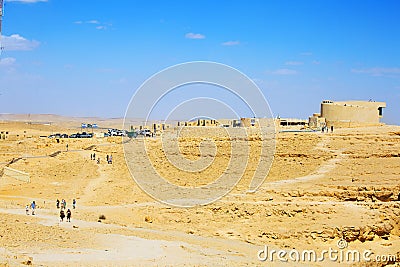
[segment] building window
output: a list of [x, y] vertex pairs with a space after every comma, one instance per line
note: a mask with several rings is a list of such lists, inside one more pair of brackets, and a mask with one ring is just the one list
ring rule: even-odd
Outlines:
[[379, 116], [383, 116], [383, 107], [379, 107], [378, 109], [379, 113]]

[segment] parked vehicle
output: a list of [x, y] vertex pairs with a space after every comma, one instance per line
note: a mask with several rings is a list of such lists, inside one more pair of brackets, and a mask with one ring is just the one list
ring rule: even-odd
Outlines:
[[69, 135], [65, 134], [55, 133], [57, 134], [52, 134], [47, 137], [49, 138], [68, 138], [68, 136]]
[[123, 130], [115, 129], [108, 129], [108, 134], [111, 136], [125, 136], [127, 135], [127, 131]]
[[93, 134], [91, 133], [81, 132], [83, 133], [78, 133], [70, 135], [69, 138], [92, 138], [93, 136]]
[[145, 129], [141, 130], [139, 134], [140, 134], [146, 137], [151, 137], [152, 135], [152, 131], [151, 133], [150, 129]]
[[83, 133], [79, 135], [79, 138], [92, 138], [93, 136], [93, 134], [91, 133], [81, 132]]

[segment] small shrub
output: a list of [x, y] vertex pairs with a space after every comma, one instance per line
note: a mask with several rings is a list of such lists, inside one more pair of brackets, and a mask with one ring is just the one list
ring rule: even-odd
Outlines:
[[103, 214], [99, 216], [99, 220], [105, 220], [106, 219], [105, 214], [104, 216]]

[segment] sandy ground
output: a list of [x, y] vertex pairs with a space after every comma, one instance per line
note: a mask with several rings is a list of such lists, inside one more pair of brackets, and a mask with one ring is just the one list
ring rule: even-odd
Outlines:
[[[157, 202], [141, 190], [131, 177], [125, 162], [120, 138], [62, 139], [59, 144], [53, 139], [37, 137], [54, 132], [54, 126], [60, 132], [77, 131], [63, 126], [27, 125], [21, 122], [2, 122], [0, 130], [26, 132], [27, 137], [17, 141], [0, 141], [0, 161], [2, 168], [13, 159], [23, 157], [8, 167], [29, 173], [32, 181], [28, 184], [3, 175], [0, 181], [0, 266], [15, 266], [31, 264], [35, 266], [252, 266], [282, 266], [282, 262], [275, 257], [274, 262], [258, 260], [257, 253], [266, 246], [271, 250], [314, 250], [318, 252], [331, 248], [339, 250], [337, 243], [342, 238], [347, 242], [347, 250], [372, 250], [374, 262], [344, 262], [345, 265], [368, 266], [396, 265], [395, 261], [379, 262], [375, 260], [377, 255], [395, 255], [400, 262], [400, 202], [396, 201], [400, 190], [400, 126], [389, 126], [349, 129], [338, 129], [333, 133], [278, 133], [276, 152], [271, 170], [266, 180], [256, 193], [248, 193], [248, 186], [258, 162], [259, 138], [249, 140], [250, 156], [243, 178], [230, 193], [213, 204], [189, 209], [172, 207]], [[171, 182], [183, 186], [196, 186], [209, 183], [213, 177], [224, 172], [232, 152], [229, 137], [208, 135], [214, 144], [201, 148], [201, 135], [186, 135], [178, 139], [181, 160], [199, 160], [203, 154], [212, 158], [209, 167], [199, 172], [185, 173], [171, 165], [167, 156], [163, 154], [163, 144], [159, 138], [146, 140], [149, 155], [155, 168]], [[73, 214], [71, 222], [59, 222], [55, 199], [65, 199]], [[323, 262], [289, 262], [284, 266], [337, 266], [340, 262], [327, 259]], [[25, 214], [25, 206], [34, 200], [39, 206], [34, 216]], [[101, 158], [100, 165], [89, 158], [92, 153]], [[105, 157], [113, 154], [114, 164], [106, 164]], [[77, 199], [77, 208], [72, 210], [72, 201]], [[139, 164], [137, 168], [145, 175], [146, 171]], [[106, 219], [98, 219], [102, 214]]]

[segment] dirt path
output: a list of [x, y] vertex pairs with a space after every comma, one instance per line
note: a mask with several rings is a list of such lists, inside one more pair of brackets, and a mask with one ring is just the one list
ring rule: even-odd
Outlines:
[[291, 185], [319, 179], [323, 178], [330, 172], [336, 168], [337, 164], [343, 160], [347, 157], [343, 150], [330, 149], [327, 147], [330, 141], [331, 137], [330, 135], [322, 135], [322, 140], [316, 145], [314, 149], [330, 153], [335, 156], [335, 157], [327, 161], [323, 164], [315, 171], [309, 175], [298, 177], [292, 179], [282, 180], [274, 182], [266, 183], [263, 189], [265, 190], [276, 189], [281, 188], [287, 185]]
[[[105, 169], [107, 165], [102, 164], [98, 164], [98, 171], [99, 175], [96, 177], [91, 178], [91, 180], [85, 188], [81, 197], [80, 198], [80, 202], [85, 203], [89, 203], [92, 199], [96, 197], [96, 192], [97, 188], [107, 180], [107, 177], [104, 170]], [[88, 158], [91, 153], [91, 151], [79, 151], [80, 155], [85, 158]]]
[[[143, 265], [154, 265], [155, 263], [165, 265], [181, 265], [186, 263], [227, 266], [231, 263], [246, 263], [250, 262], [246, 255], [256, 255], [259, 247], [239, 241], [216, 238], [209, 238], [197, 236], [175, 231], [163, 231], [148, 229], [122, 226], [114, 224], [107, 224], [74, 219], [72, 223], [61, 222], [53, 210], [38, 210], [34, 216], [38, 224], [46, 226], [56, 226], [67, 229], [73, 229], [86, 232], [97, 241], [99, 248], [92, 248], [45, 250], [34, 248], [28, 248], [20, 253], [33, 257], [35, 264], [44, 264], [48, 266], [74, 266], [78, 263], [82, 265], [97, 262], [101, 259], [101, 266], [125, 266], [133, 263]], [[21, 209], [0, 209], [0, 213], [16, 215], [25, 215], [25, 211]], [[148, 238], [142, 238], [134, 235], [114, 234], [113, 230], [127, 230], [141, 235], [145, 234]], [[96, 233], [95, 229], [108, 229], [108, 234]]]

